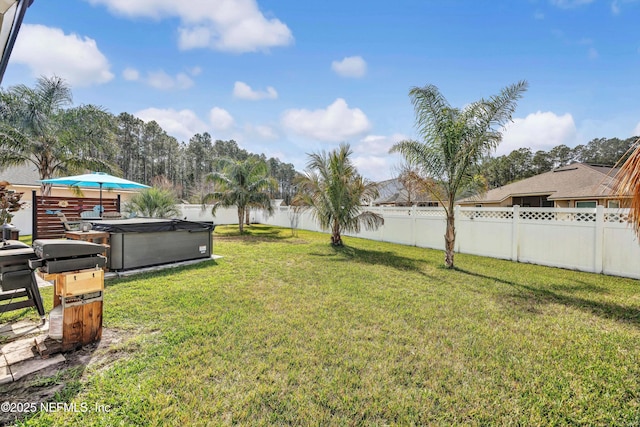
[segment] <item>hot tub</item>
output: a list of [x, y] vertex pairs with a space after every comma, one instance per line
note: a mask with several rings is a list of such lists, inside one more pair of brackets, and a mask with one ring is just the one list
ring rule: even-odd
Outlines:
[[110, 248], [107, 265], [110, 270], [118, 271], [204, 258], [212, 258], [212, 233], [215, 227], [214, 223], [188, 221], [175, 219], [134, 218], [133, 219], [91, 220], [93, 230], [109, 232], [110, 236]]

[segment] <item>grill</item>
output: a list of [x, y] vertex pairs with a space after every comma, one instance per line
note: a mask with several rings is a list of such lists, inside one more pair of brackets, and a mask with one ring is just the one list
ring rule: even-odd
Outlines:
[[33, 242], [33, 246], [37, 259], [28, 261], [32, 269], [38, 268], [42, 271], [50, 274], [94, 268], [103, 268], [106, 264], [106, 258], [102, 255], [105, 251], [105, 246], [83, 241], [44, 239], [38, 239]]
[[16, 310], [28, 307], [35, 307], [42, 318], [45, 313], [34, 272], [30, 265], [30, 261], [38, 259], [33, 249], [27, 245], [17, 240], [5, 240], [0, 243], [0, 294], [0, 313]]
[[72, 241], [43, 239], [34, 241], [33, 248], [17, 240], [7, 240], [0, 242], [0, 306], [0, 313], [6, 312], [28, 307], [35, 307], [42, 318], [45, 313], [34, 270], [38, 268], [43, 272], [50, 274], [89, 269], [101, 268], [106, 265], [106, 257], [100, 254], [105, 253], [105, 247], [101, 245], [82, 241]]

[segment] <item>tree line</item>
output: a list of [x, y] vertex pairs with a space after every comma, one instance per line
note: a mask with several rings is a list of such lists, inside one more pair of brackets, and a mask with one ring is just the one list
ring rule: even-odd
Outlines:
[[[209, 133], [195, 134], [186, 144], [171, 136], [155, 121], [146, 122], [126, 112], [116, 116], [95, 105], [73, 106], [71, 87], [62, 78], [55, 77], [40, 77], [33, 88], [23, 84], [0, 90], [0, 169], [32, 163], [38, 171], [40, 179], [82, 173], [87, 170], [108, 172], [122, 176], [127, 179], [150, 185], [160, 176], [168, 181], [179, 199], [199, 202], [201, 195], [210, 192], [204, 178], [216, 170], [217, 161], [222, 158], [245, 160], [253, 156], [267, 163], [269, 176], [277, 183], [270, 190], [270, 196], [290, 201], [293, 195], [295, 170], [292, 164], [241, 149], [235, 141], [214, 140]], [[50, 186], [42, 185], [43, 196], [48, 194]]]
[[573, 148], [563, 145], [559, 145], [548, 151], [539, 150], [534, 153], [530, 148], [521, 148], [513, 151], [509, 154], [496, 157], [487, 156], [481, 161], [477, 173], [484, 177], [489, 188], [495, 188], [542, 173], [550, 171], [555, 168], [578, 162], [608, 166], [621, 165], [630, 156], [631, 149], [638, 137], [631, 137], [623, 140], [616, 138], [597, 138], [592, 140], [585, 145], [578, 145]]

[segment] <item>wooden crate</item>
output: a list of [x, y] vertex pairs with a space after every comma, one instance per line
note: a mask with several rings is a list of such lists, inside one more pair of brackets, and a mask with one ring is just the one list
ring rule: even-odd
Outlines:
[[92, 269], [90, 270], [82, 270], [77, 272], [65, 273], [59, 273], [55, 281], [55, 294], [60, 297], [66, 297], [90, 293], [104, 290], [104, 271], [101, 269]]
[[63, 329], [62, 350], [65, 351], [84, 345], [90, 344], [100, 339], [102, 331], [102, 323], [103, 301], [96, 301], [89, 303], [75, 306], [65, 307], [63, 314]]

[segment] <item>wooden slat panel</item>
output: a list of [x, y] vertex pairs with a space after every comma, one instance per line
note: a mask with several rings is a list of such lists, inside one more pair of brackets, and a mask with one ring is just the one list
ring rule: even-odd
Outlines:
[[[34, 230], [34, 234], [38, 239], [60, 238], [64, 238], [64, 229], [57, 215], [58, 212], [63, 212], [68, 219], [75, 218], [79, 218], [82, 211], [91, 210], [100, 204], [100, 198], [56, 197], [48, 197], [36, 196], [32, 203], [34, 212], [36, 216], [36, 224], [37, 230]], [[118, 199], [108, 198], [102, 198], [102, 205], [105, 212], [118, 212]]]

